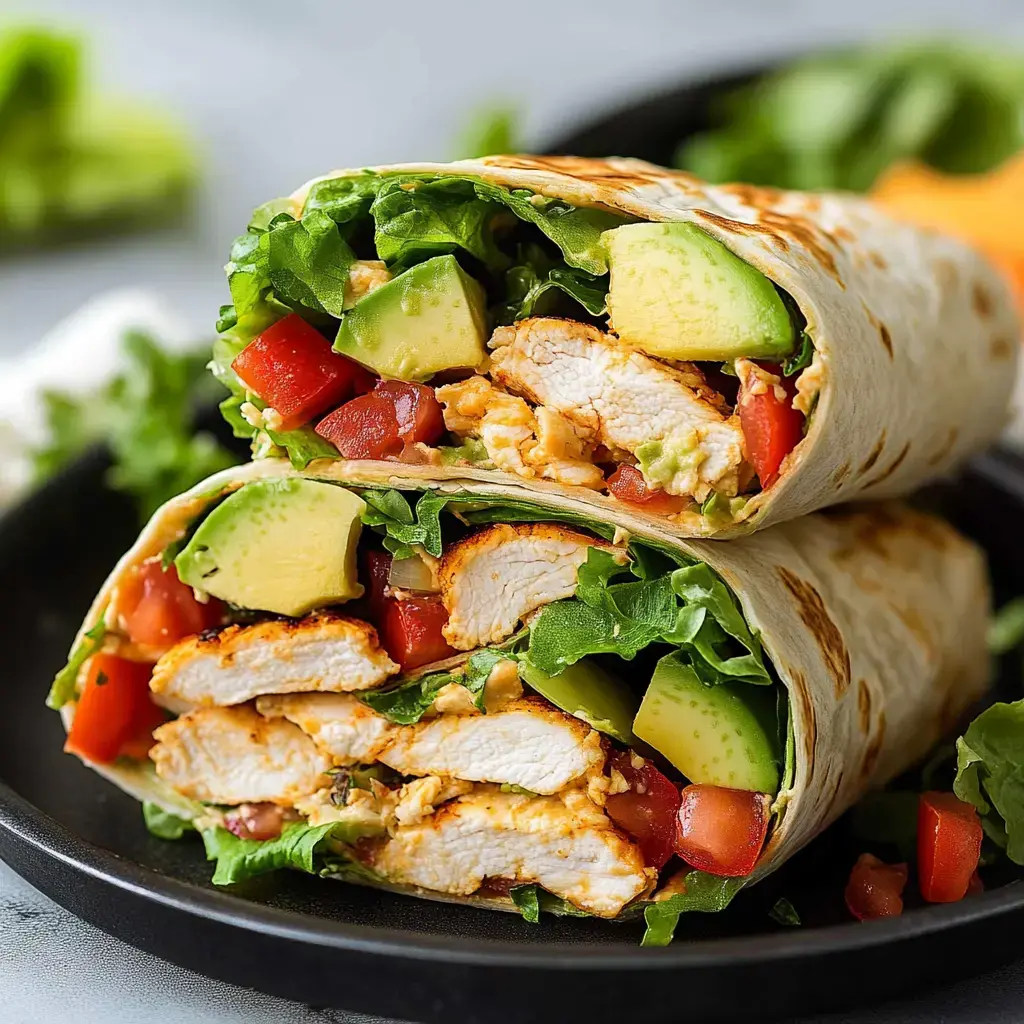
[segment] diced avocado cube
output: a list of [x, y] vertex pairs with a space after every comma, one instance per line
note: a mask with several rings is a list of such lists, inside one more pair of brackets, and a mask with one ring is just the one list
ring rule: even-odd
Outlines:
[[609, 312], [612, 329], [623, 342], [655, 357], [687, 361], [700, 360], [726, 361], [740, 357], [780, 359], [794, 351], [797, 334], [791, 315], [777, 289], [767, 277], [732, 253], [727, 247], [690, 223], [637, 223], [609, 230], [601, 236], [610, 264]]
[[260, 610], [299, 617], [314, 609], [356, 598], [364, 593], [357, 577], [356, 548], [362, 527], [363, 499], [343, 487], [306, 479], [271, 479], [251, 482], [237, 490], [212, 510], [174, 561], [180, 579], [188, 585], [243, 608]]
[[525, 683], [561, 710], [588, 723], [591, 727], [631, 746], [635, 741], [631, 725], [637, 709], [637, 700], [627, 685], [604, 671], [591, 661], [582, 660], [565, 668], [559, 675], [550, 676], [525, 659], [519, 663], [519, 675]]
[[486, 301], [482, 287], [462, 269], [453, 255], [434, 257], [411, 268], [363, 297], [343, 317], [333, 348], [385, 377], [414, 381], [425, 380], [445, 369], [479, 369], [486, 361]]
[[666, 757], [691, 782], [771, 794], [776, 794], [779, 784], [779, 746], [775, 687], [742, 683], [723, 683], [707, 687], [678, 653], [660, 659], [632, 726], [636, 736]]

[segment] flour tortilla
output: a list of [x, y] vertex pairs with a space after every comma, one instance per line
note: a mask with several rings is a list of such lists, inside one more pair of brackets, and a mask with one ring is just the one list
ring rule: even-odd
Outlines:
[[[879, 499], [906, 494], [926, 480], [942, 476], [995, 439], [1009, 422], [1008, 406], [1018, 355], [1020, 331], [1013, 304], [1000, 275], [982, 256], [958, 241], [896, 222], [867, 201], [854, 196], [793, 193], [744, 185], [711, 186], [687, 174], [625, 159], [593, 160], [568, 157], [501, 156], [448, 164], [412, 164], [383, 167], [375, 171], [477, 176], [508, 188], [522, 188], [577, 205], [605, 207], [649, 221], [690, 221], [717, 239], [791, 295], [804, 314], [817, 354], [800, 387], [818, 393], [807, 436], [792, 454], [780, 480], [748, 502], [735, 522], [708, 522], [696, 514], [683, 515], [671, 530], [679, 536], [734, 536], [782, 522], [828, 506], [857, 499]], [[313, 182], [366, 172], [335, 171], [302, 187], [292, 196], [297, 217]], [[521, 480], [495, 473], [492, 477], [516, 486]]]
[[[984, 692], [991, 673], [985, 639], [991, 601], [983, 554], [941, 520], [894, 503], [822, 513], [729, 543], [674, 538], [649, 518], [626, 513], [594, 516], [639, 538], [670, 544], [710, 565], [732, 589], [788, 692], [795, 750], [793, 785], [779, 795], [780, 816], [751, 882], [774, 870], [869, 790], [882, 785], [926, 754], [952, 728], [963, 711]], [[591, 507], [562, 495], [474, 480], [428, 480], [394, 464], [379, 464], [376, 473], [357, 463], [321, 463], [314, 471], [298, 472], [280, 460], [263, 460], [216, 475], [160, 508], [102, 587], [84, 623], [79, 638], [99, 620], [122, 574], [182, 536], [191, 520], [211, 502], [250, 481], [263, 478], [304, 476], [331, 481], [534, 501], [552, 509], [592, 514]], [[195, 807], [169, 790], [147, 769], [104, 765], [97, 770], [140, 800], [152, 800], [177, 813], [195, 813]], [[67, 725], [74, 711], [70, 704], [62, 712]]]

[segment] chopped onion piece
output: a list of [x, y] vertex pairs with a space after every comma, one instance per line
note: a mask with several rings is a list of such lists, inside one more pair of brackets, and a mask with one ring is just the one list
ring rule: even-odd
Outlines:
[[418, 555], [403, 559], [397, 559], [392, 560], [388, 581], [388, 585], [393, 589], [413, 591], [421, 593], [438, 593], [439, 587], [430, 566]]

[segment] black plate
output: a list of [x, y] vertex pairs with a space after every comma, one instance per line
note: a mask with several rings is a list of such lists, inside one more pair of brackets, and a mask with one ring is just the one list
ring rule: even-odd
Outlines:
[[[865, 1000], [999, 965], [1024, 951], [1024, 887], [994, 876], [986, 879], [992, 890], [957, 905], [910, 909], [902, 918], [862, 925], [850, 923], [842, 906], [842, 883], [856, 852], [841, 822], [723, 914], [684, 917], [675, 945], [663, 950], [640, 950], [638, 926], [548, 918], [537, 928], [513, 916], [421, 901], [284, 873], [226, 891], [213, 889], [198, 841], [166, 843], [147, 835], [136, 803], [61, 751], [63, 728], [41, 702], [94, 593], [139, 528], [129, 502], [103, 488], [104, 457], [96, 453], [78, 463], [0, 520], [0, 573], [6, 597], [0, 632], [5, 664], [0, 721], [0, 855], [25, 878], [74, 913], [134, 945], [202, 973], [308, 1003], [425, 1021], [530, 1021], [563, 1017], [610, 1022], [641, 1011], [646, 1022], [786, 1015]], [[1024, 592], [1024, 552], [1016, 542], [1024, 506], [1024, 463], [998, 452], [979, 461], [966, 479], [936, 495], [950, 516], [989, 551], [999, 598]], [[674, 93], [614, 116], [558, 148], [582, 153], [625, 152], [665, 160], [679, 137], [699, 126], [713, 87]], [[767, 911], [784, 894], [802, 913], [805, 927], [790, 930], [772, 923]], [[1001, 685], [1010, 698], [1019, 696], [1019, 666], [1011, 665]]]

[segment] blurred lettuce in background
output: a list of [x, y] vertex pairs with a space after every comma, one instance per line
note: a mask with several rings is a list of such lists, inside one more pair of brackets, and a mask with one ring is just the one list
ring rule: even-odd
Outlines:
[[520, 112], [516, 105], [503, 102], [492, 102], [476, 108], [469, 113], [453, 148], [452, 159], [470, 159], [490, 155], [522, 152]]
[[0, 248], [45, 242], [69, 235], [167, 221], [181, 212], [196, 177], [196, 165], [191, 146], [178, 128], [163, 116], [124, 100], [95, 95], [86, 82], [82, 43], [75, 37], [45, 28], [9, 28], [0, 33]]
[[889, 166], [912, 158], [951, 174], [981, 173], [997, 165], [1024, 146], [1024, 59], [1018, 54], [958, 43], [937, 41], [827, 53], [794, 62], [722, 98], [712, 118], [719, 126], [682, 142], [676, 154], [676, 165], [710, 181], [740, 181], [806, 190], [835, 189], [867, 191]]

